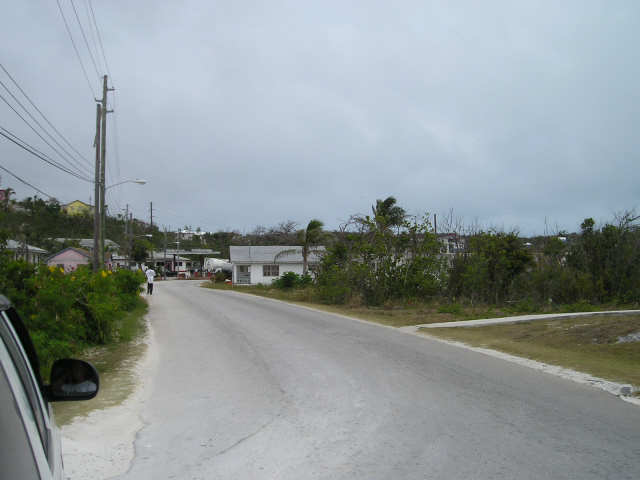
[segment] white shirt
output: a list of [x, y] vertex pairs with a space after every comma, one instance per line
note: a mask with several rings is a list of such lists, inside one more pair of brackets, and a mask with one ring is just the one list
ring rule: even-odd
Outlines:
[[145, 275], [146, 273], [148, 283], [153, 283], [154, 278], [156, 274], [156, 272], [152, 269], [150, 268], [146, 270]]

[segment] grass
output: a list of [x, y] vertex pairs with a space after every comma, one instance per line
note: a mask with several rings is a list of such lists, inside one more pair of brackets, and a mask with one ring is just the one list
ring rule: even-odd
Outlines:
[[447, 340], [462, 342], [469, 345], [501, 351], [509, 354], [575, 370], [611, 381], [640, 387], [640, 341], [618, 343], [622, 337], [640, 333], [640, 314], [617, 314], [567, 318], [478, 327], [437, 328], [420, 330], [425, 334]]
[[89, 401], [69, 402], [56, 402], [52, 404], [58, 427], [71, 423], [77, 416], [84, 416], [92, 411], [120, 404], [132, 393], [136, 386], [134, 367], [146, 350], [144, 339], [147, 330], [144, 318], [148, 310], [147, 302], [141, 299], [140, 305], [121, 320], [117, 326], [119, 340], [115, 343], [103, 346], [95, 347], [86, 350], [82, 358], [92, 363], [100, 373], [100, 391], [96, 398]]
[[[479, 327], [468, 327], [420, 329], [427, 335], [480, 347], [497, 350], [517, 356], [575, 370], [615, 382], [634, 385], [635, 389], [640, 388], [640, 341], [617, 343], [618, 339], [627, 335], [640, 333], [640, 314], [616, 314], [534, 321]], [[514, 305], [504, 308], [489, 306], [465, 306], [455, 303], [412, 303], [390, 304], [376, 308], [364, 306], [355, 302], [346, 306], [332, 306], [319, 304], [312, 289], [282, 291], [269, 286], [240, 286], [234, 287], [207, 282], [203, 286], [237, 291], [294, 303], [332, 313], [356, 318], [396, 328], [424, 324], [543, 313], [568, 313], [597, 310], [591, 305], [585, 304], [540, 307], [534, 308], [530, 305]], [[607, 306], [602, 309], [617, 310], [617, 306]]]

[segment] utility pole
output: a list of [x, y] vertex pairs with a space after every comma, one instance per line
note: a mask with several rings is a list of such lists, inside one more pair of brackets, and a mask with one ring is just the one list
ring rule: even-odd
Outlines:
[[103, 78], [103, 92], [101, 112], [101, 119], [102, 123], [101, 128], [101, 156], [100, 191], [100, 217], [101, 221], [100, 236], [100, 264], [102, 264], [104, 259], [105, 241], [105, 223], [106, 219], [105, 198], [106, 182], [105, 184], [106, 160], [106, 114], [114, 111], [107, 111], [107, 92], [115, 89], [108, 89], [108, 78], [106, 74]]
[[125, 243], [124, 248], [125, 246], [125, 267], [127, 270], [129, 266], [128, 253], [128, 223], [129, 219], [128, 204], [126, 205], [125, 226], [124, 237]]
[[97, 274], [100, 264], [99, 243], [101, 219], [100, 214], [99, 200], [100, 192], [100, 144], [101, 104], [97, 104], [96, 133], [94, 144], [96, 151], [95, 165], [94, 198], [94, 220], [93, 243], [93, 272]]
[[168, 228], [164, 227], [164, 251], [163, 270], [163, 279], [167, 280], [166, 279], [167, 265], [166, 259], [167, 241], [167, 229]]
[[[153, 236], [153, 204], [154, 203], [150, 202], [150, 229], [149, 234]], [[156, 264], [155, 266], [155, 259], [153, 247], [152, 246], [151, 255], [152, 267], [155, 271]], [[154, 237], [150, 237], [151, 239]]]
[[132, 254], [131, 256], [133, 237], [133, 222], [132, 213], [130, 213], [129, 226], [130, 234], [128, 238], [128, 242], [129, 254], [131, 260]]

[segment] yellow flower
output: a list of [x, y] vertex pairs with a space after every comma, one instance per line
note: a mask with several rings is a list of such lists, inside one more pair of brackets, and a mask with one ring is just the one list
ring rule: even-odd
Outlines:
[[60, 273], [64, 273], [64, 269], [62, 268], [58, 269], [60, 270]]
[[105, 278], [107, 275], [108, 274], [104, 271], [101, 272], [103, 278]]
[[112, 274], [112, 271], [110, 270], [109, 269], [108, 274]]
[[49, 269], [49, 270], [52, 274], [55, 270], [57, 268], [54, 266], [50, 266]]
[[71, 281], [74, 281], [75, 280], [75, 276], [73, 277], [71, 277]]

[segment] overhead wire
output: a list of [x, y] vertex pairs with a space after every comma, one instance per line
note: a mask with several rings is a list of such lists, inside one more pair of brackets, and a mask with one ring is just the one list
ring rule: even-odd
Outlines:
[[96, 32], [101, 49], [108, 75], [111, 77], [111, 75], [108, 64], [106, 56], [98, 29], [96, 20], [92, 5], [91, 0], [87, 0], [91, 10], [91, 13], [95, 27]]
[[84, 5], [87, 18], [91, 35], [93, 46], [96, 52], [96, 58], [101, 71], [103, 71], [102, 66], [100, 59], [100, 55], [98, 55], [98, 49], [96, 43], [96, 36], [94, 33], [94, 29], [92, 24], [91, 17], [89, 13], [89, 9], [87, 4], [87, 0], [85, 0]]
[[5, 168], [1, 166], [0, 165], [0, 169], [8, 173], [14, 177], [21, 182], [35, 190], [40, 193], [48, 197], [49, 198], [54, 198], [49, 195], [33, 186]]
[[[1, 80], [0, 83], [11, 96], [25, 112], [51, 140], [67, 154], [75, 162], [86, 171], [90, 174], [91, 172], [87, 167], [83, 165], [66, 150], [31, 114], [20, 102], [3, 83]], [[1, 94], [0, 97], [28, 126], [64, 160], [70, 165], [74, 167], [69, 160], [66, 158], [52, 146], [24, 119]], [[90, 164], [87, 160], [83, 158], [86, 163], [90, 165]]]
[[94, 180], [80, 176], [80, 175], [67, 169], [51, 159], [14, 135], [4, 128], [0, 126], [0, 130], [4, 131], [5, 133], [0, 132], [0, 134], [9, 140], [22, 148], [33, 155], [41, 159], [47, 163], [65, 172], [82, 180], [94, 183]]
[[73, 0], [70, 0], [71, 5], [73, 9], [75, 15], [86, 46], [91, 59], [98, 78], [100, 78], [100, 74], [97, 66], [93, 57], [93, 55], [85, 34], [79, 17], [74, 4]]
[[[18, 84], [1, 63], [0, 62], [0, 67], [14, 84], [20, 91], [29, 102], [42, 117], [49, 125], [65, 142], [69, 147], [87, 163], [91, 165], [92, 164], [81, 155], [66, 139], [54, 126], [47, 118], [38, 108], [24, 91]], [[8, 90], [6, 86], [2, 85]]]
[[96, 96], [92, 86], [81, 58], [77, 48], [70, 29], [61, 6], [59, 0], [56, 0], [61, 14], [69, 35], [78, 59], [90, 89], [93, 97], [95, 98]]
[[[30, 129], [35, 133], [54, 151], [64, 160], [71, 166], [77, 169], [77, 167], [74, 167], [68, 159], [66, 158], [57, 150], [27, 121], [25, 119], [0, 93], [0, 99], [1, 99], [17, 114]], [[47, 156], [48, 157], [50, 161], [46, 163], [55, 164], [59, 168], [65, 171], [70, 171], [65, 168], [61, 168], [63, 167], [56, 161]], [[38, 122], [36, 120], [36, 125], [37, 123], [39, 127], [40, 126]], [[18, 138], [16, 137], [14, 136], [14, 138]], [[26, 142], [22, 142], [25, 143], [26, 145]]]

